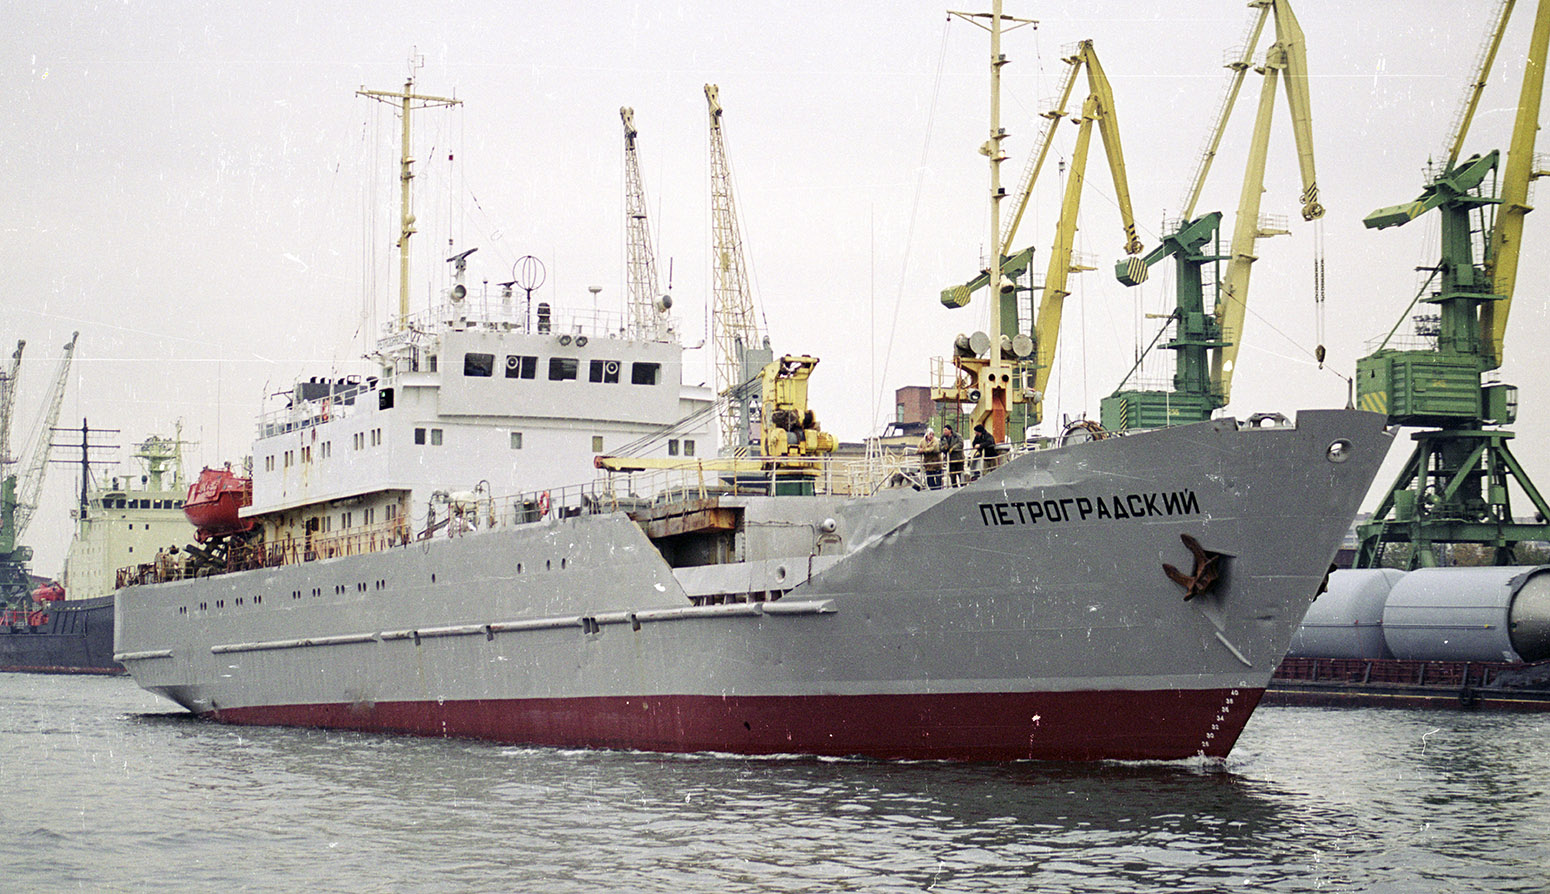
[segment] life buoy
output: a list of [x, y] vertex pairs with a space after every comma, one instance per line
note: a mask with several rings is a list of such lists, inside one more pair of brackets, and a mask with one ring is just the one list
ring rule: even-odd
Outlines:
[[538, 499], [538, 507], [540, 514], [540, 518], [546, 517], [550, 509], [550, 496], [548, 490], [541, 493]]
[[324, 398], [321, 404], [321, 421], [326, 422], [330, 421], [331, 400], [328, 398]]

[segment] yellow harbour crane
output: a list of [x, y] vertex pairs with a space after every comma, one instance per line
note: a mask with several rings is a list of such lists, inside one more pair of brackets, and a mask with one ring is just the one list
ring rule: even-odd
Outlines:
[[[974, 424], [986, 424], [999, 441], [1008, 435], [1008, 409], [1015, 404], [1028, 404], [1027, 425], [1042, 420], [1044, 394], [1055, 359], [1064, 299], [1070, 294], [1067, 284], [1070, 272], [1092, 269], [1073, 263], [1073, 251], [1092, 130], [1096, 127], [1102, 139], [1122, 219], [1127, 254], [1139, 253], [1143, 247], [1136, 233], [1112, 89], [1090, 40], [1083, 40], [1065, 60], [1068, 67], [1057, 105], [1043, 116], [1047, 119], [1019, 186], [1016, 210], [1002, 230], [997, 205], [1003, 193], [999, 183], [999, 165], [1006, 157], [1000, 142], [1006, 135], [999, 125], [999, 99], [992, 104], [992, 137], [981, 150], [992, 162], [992, 232], [998, 235], [994, 267], [968, 283], [943, 290], [941, 300], [947, 307], [964, 307], [974, 291], [995, 282], [996, 304], [991, 313], [991, 333], [957, 339], [954, 364], [961, 373], [953, 385], [933, 388], [933, 400], [974, 404], [971, 414]], [[1031, 334], [1018, 333], [1017, 295], [1031, 290], [1016, 281], [1031, 267], [1033, 249], [1010, 253], [1018, 227], [1060, 121], [1067, 120], [1067, 108], [1081, 72], [1086, 71], [1088, 91], [1077, 114], [1068, 118], [1078, 129], [1053, 244]], [[993, 29], [992, 70], [995, 75], [1006, 60], [999, 50], [1000, 27]], [[1026, 20], [1002, 16], [996, 3], [996, 20], [1027, 24]], [[993, 76], [993, 95], [999, 94], [999, 78]], [[970, 21], [978, 17], [953, 13]]]
[[[1398, 323], [1376, 351], [1357, 360], [1356, 395], [1361, 408], [1387, 414], [1392, 424], [1423, 427], [1412, 435], [1416, 447], [1368, 523], [1359, 526], [1358, 567], [1382, 567], [1388, 544], [1404, 544], [1409, 554], [1400, 558], [1412, 568], [1447, 563], [1446, 545], [1464, 543], [1490, 548], [1494, 564], [1512, 564], [1518, 544], [1548, 539], [1550, 507], [1509, 447], [1518, 403], [1516, 386], [1481, 378], [1501, 365], [1506, 322], [1514, 293], [1531, 179], [1548, 174], [1534, 162], [1546, 63], [1550, 60], [1550, 0], [1540, 0], [1529, 40], [1511, 140], [1505, 163], [1497, 151], [1458, 158], [1514, 4], [1504, 0], [1482, 53], [1472, 87], [1456, 120], [1445, 166], [1431, 172], [1421, 196], [1409, 202], [1378, 209], [1363, 219], [1366, 227], [1379, 229], [1406, 224], [1431, 211], [1439, 213], [1441, 257], [1405, 315], [1421, 302], [1432, 306], [1431, 312], [1412, 317], [1425, 347], [1389, 347]], [[1539, 518], [1519, 519], [1511, 505], [1510, 482], [1523, 491]]]

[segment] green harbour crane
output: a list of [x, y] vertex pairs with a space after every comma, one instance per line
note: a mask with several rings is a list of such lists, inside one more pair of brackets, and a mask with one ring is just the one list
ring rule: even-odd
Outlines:
[[[1504, 0], [1481, 56], [1476, 78], [1456, 123], [1446, 160], [1416, 200], [1374, 211], [1363, 220], [1368, 229], [1400, 226], [1436, 210], [1441, 225], [1440, 258], [1406, 314], [1422, 303], [1434, 309], [1412, 316], [1420, 348], [1395, 344], [1396, 324], [1377, 350], [1357, 361], [1356, 397], [1361, 408], [1387, 414], [1392, 424], [1423, 427], [1412, 435], [1416, 446], [1369, 521], [1359, 527], [1358, 567], [1399, 563], [1411, 568], [1446, 564], [1448, 544], [1474, 544], [1490, 549], [1493, 564], [1513, 564], [1519, 543], [1550, 540], [1550, 508], [1508, 446], [1514, 434], [1501, 427], [1516, 421], [1517, 388], [1483, 378], [1502, 364], [1505, 328], [1515, 286], [1530, 180], [1550, 172], [1536, 169], [1533, 156], [1550, 34], [1550, 0], [1540, 0], [1534, 21], [1509, 149], [1504, 161], [1498, 150], [1459, 159], [1467, 130], [1512, 12], [1513, 0]], [[1520, 521], [1513, 517], [1508, 484], [1520, 487], [1539, 516], [1535, 521]], [[1409, 554], [1384, 560], [1387, 546], [1407, 544]]]
[[19, 474], [11, 468], [18, 461], [11, 456], [12, 428], [20, 367], [26, 341], [19, 341], [8, 370], [0, 381], [0, 469], [0, 557], [0, 607], [11, 608], [29, 600], [31, 589], [27, 566], [34, 552], [21, 542], [39, 502], [52, 447], [53, 429], [57, 423], [79, 333], [75, 333], [65, 346], [36, 427], [26, 449], [26, 461]]
[[[1150, 267], [1171, 256], [1175, 267], [1175, 307], [1168, 317], [1174, 336], [1162, 346], [1176, 353], [1172, 389], [1120, 388], [1100, 402], [1100, 425], [1110, 431], [1153, 428], [1203, 421], [1228, 403], [1245, 319], [1252, 266], [1257, 257], [1257, 239], [1286, 234], [1288, 230], [1259, 213], [1278, 81], [1284, 89], [1298, 156], [1302, 187], [1302, 217], [1309, 222], [1323, 216], [1315, 175], [1309, 90], [1304, 35], [1287, 0], [1257, 0], [1249, 5], [1258, 10], [1240, 58], [1226, 66], [1234, 72], [1195, 175], [1179, 223], [1150, 254], [1118, 261], [1115, 274], [1122, 284], [1133, 287], [1147, 280]], [[1219, 211], [1194, 217], [1194, 211], [1246, 73], [1252, 68], [1264, 77], [1233, 231], [1227, 254], [1221, 253]], [[1264, 27], [1273, 20], [1276, 38], [1258, 67], [1251, 62]], [[1213, 308], [1206, 307], [1207, 285], [1215, 287]], [[1125, 382], [1140, 368], [1139, 358]], [[1225, 260], [1225, 273], [1216, 274]]]

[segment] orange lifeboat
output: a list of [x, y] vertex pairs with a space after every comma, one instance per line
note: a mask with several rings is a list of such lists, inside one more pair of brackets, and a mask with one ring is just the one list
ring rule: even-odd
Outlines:
[[185, 517], [196, 527], [196, 539], [202, 543], [213, 537], [248, 532], [255, 526], [252, 520], [239, 518], [240, 510], [252, 503], [252, 482], [250, 478], [241, 477], [233, 473], [229, 466], [222, 469], [205, 468], [189, 489], [184, 506]]
[[50, 582], [40, 586], [33, 590], [31, 595], [34, 602], [39, 604], [64, 601], [65, 597], [65, 589], [56, 582]]

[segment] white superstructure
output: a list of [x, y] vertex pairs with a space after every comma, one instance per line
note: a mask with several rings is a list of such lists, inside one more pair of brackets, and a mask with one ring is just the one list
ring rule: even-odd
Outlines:
[[402, 538], [446, 519], [468, 503], [471, 525], [499, 514], [491, 498], [582, 483], [594, 478], [593, 456], [629, 449], [631, 455], [663, 458], [714, 455], [709, 388], [682, 385], [682, 348], [669, 332], [657, 338], [633, 337], [618, 318], [605, 314], [565, 316], [540, 303], [535, 320], [507, 305], [474, 310], [453, 291], [434, 312], [390, 324], [378, 344], [378, 375], [308, 378], [278, 397], [284, 403], [262, 415], [253, 453], [253, 503], [241, 514], [262, 521], [268, 546], [336, 554], [372, 549], [361, 540]]
[[110, 476], [102, 485], [87, 488], [85, 504], [72, 512], [78, 526], [65, 560], [63, 579], [67, 600], [86, 599], [111, 595], [117, 588], [117, 571], [122, 568], [152, 562], [157, 553], [189, 542], [195, 531], [182, 512], [187, 488], [181, 468], [180, 437], [170, 439], [154, 436], [136, 445], [134, 456], [144, 468], [125, 468], [122, 473]]

